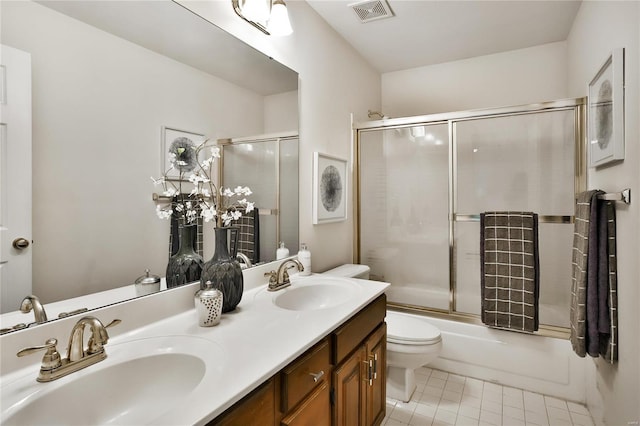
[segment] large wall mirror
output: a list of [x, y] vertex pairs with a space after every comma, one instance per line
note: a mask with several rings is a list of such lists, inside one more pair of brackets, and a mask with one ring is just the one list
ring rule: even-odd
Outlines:
[[[2, 45], [28, 53], [31, 62], [32, 120], [32, 245], [31, 284], [26, 273], [21, 282], [1, 282], [1, 286], [25, 286], [45, 304], [130, 285], [147, 270], [164, 277], [169, 251], [170, 222], [157, 218], [152, 193], [157, 190], [150, 178], [162, 175], [163, 127], [200, 134], [217, 141], [285, 132], [298, 134], [298, 74], [255, 50], [173, 1], [25, 1], [0, 3]], [[297, 238], [297, 138], [294, 163], [288, 162], [287, 189], [269, 188], [277, 193], [290, 195], [295, 184], [295, 198], [281, 197], [279, 210], [291, 215], [285, 223], [294, 224]], [[220, 174], [233, 171], [228, 179], [242, 179], [247, 157], [253, 164], [276, 159], [261, 148], [244, 150], [240, 161], [228, 160]], [[204, 256], [207, 261], [213, 253], [213, 229], [204, 228]], [[2, 314], [19, 309], [20, 300], [2, 300]], [[276, 249], [276, 233], [262, 237], [265, 247]], [[251, 188], [257, 196], [268, 188]], [[291, 145], [280, 149], [281, 154], [293, 150]], [[24, 322], [32, 321], [33, 314], [24, 316]]]

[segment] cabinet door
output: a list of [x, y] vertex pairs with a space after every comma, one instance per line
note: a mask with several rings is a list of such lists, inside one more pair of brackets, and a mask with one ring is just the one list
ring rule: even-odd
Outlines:
[[367, 399], [366, 410], [367, 416], [366, 425], [380, 425], [385, 416], [386, 406], [386, 323], [383, 323], [367, 340], [365, 344], [368, 360], [371, 364], [371, 375], [367, 384]]
[[366, 352], [364, 345], [358, 349], [349, 357], [335, 370], [333, 375], [334, 397], [334, 424], [337, 426], [364, 426], [366, 419], [366, 389], [365, 372], [367, 367]]
[[326, 380], [324, 380], [295, 410], [282, 419], [281, 426], [331, 426], [331, 420], [330, 388]]
[[223, 426], [267, 426], [275, 424], [275, 389], [274, 380], [271, 379], [254, 391], [219, 417], [208, 423], [208, 426], [218, 425]]

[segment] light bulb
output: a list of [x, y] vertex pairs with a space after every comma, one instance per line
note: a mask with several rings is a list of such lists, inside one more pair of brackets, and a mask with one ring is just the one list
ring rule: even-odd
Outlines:
[[271, 12], [267, 28], [270, 33], [275, 36], [283, 36], [290, 35], [293, 31], [290, 22], [286, 6], [283, 0], [274, 0], [272, 5]]
[[251, 21], [259, 23], [266, 23], [269, 18], [269, 11], [268, 7], [267, 0], [244, 0], [242, 8], [242, 13], [245, 18]]

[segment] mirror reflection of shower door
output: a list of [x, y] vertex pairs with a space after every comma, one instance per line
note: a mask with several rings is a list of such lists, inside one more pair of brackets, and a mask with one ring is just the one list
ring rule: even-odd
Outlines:
[[[253, 193], [248, 199], [255, 203], [255, 207], [263, 211], [277, 211], [278, 190], [277, 171], [278, 145], [277, 140], [267, 142], [253, 143], [242, 143], [224, 146], [223, 182], [225, 187], [248, 186]], [[259, 219], [259, 234], [260, 260], [274, 260], [277, 241], [277, 214], [260, 214]]]
[[371, 278], [392, 283], [387, 295], [389, 302], [445, 310], [449, 310], [449, 228], [448, 224], [449, 140], [447, 123], [397, 129], [362, 131], [360, 137], [360, 261], [371, 267]]
[[247, 186], [254, 192], [248, 199], [253, 202], [259, 211], [259, 234], [260, 262], [275, 260], [278, 242], [283, 241], [293, 255], [297, 253], [299, 244], [299, 230], [298, 145], [299, 137], [292, 134], [285, 136], [270, 136], [233, 140], [223, 146], [223, 161], [222, 180], [225, 187]]

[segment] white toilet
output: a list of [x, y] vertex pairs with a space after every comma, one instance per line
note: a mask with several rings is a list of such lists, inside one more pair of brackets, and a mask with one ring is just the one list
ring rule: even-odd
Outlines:
[[[387, 397], [409, 402], [416, 387], [415, 376], [415, 369], [425, 365], [437, 358], [441, 352], [442, 344], [440, 330], [421, 317], [393, 311], [387, 311]], [[329, 275], [364, 279], [368, 279], [370, 268], [365, 265], [345, 264], [324, 273]]]

